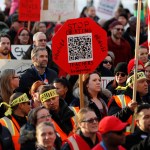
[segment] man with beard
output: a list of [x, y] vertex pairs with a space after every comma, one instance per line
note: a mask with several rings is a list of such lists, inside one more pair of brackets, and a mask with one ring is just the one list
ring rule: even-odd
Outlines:
[[125, 62], [129, 63], [128, 62], [131, 58], [131, 48], [128, 42], [124, 39], [122, 38], [124, 29], [122, 24], [118, 21], [115, 21], [110, 24], [109, 28], [111, 32], [111, 36], [107, 38], [108, 44], [108, 49], [113, 52], [115, 56], [114, 65], [115, 66], [120, 62]]
[[27, 93], [29, 96], [29, 91], [31, 87], [34, 82], [40, 80], [47, 84], [48, 84], [52, 83], [55, 78], [57, 78], [57, 74], [54, 70], [47, 68], [48, 58], [48, 53], [46, 48], [40, 47], [34, 47], [31, 53], [31, 58], [33, 65], [28, 69], [21, 75], [19, 89], [18, 87], [17, 91]]
[[9, 35], [5, 34], [0, 34], [0, 59], [16, 59], [12, 54], [10, 48], [11, 46], [10, 39]]

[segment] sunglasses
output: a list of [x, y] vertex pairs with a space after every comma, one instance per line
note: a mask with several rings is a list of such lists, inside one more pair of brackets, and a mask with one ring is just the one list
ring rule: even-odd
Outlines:
[[104, 64], [108, 64], [108, 63], [112, 65], [112, 62], [110, 61], [104, 60], [103, 62]]
[[86, 120], [81, 121], [83, 122], [94, 123], [94, 121], [97, 122], [99, 122], [99, 120], [96, 116], [95, 118], [93, 118]]
[[51, 118], [51, 114], [44, 116], [42, 116], [36, 119], [44, 119]]
[[124, 29], [122, 28], [113, 28], [116, 29], [118, 31], [122, 31], [123, 33]]
[[119, 76], [124, 77], [127, 75], [125, 73], [121, 73], [117, 72], [116, 75], [117, 76], [121, 75]]

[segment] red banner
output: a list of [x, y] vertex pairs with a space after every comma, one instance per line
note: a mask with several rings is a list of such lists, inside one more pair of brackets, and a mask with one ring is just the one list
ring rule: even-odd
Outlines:
[[19, 5], [19, 20], [22, 21], [39, 21], [40, 19], [40, 0], [20, 0]]

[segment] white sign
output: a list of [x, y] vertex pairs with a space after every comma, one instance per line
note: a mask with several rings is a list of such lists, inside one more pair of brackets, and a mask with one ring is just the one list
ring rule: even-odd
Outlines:
[[102, 88], [106, 88], [106, 86], [110, 81], [114, 80], [114, 77], [101, 77], [101, 80]]
[[114, 17], [114, 13], [118, 7], [120, 3], [120, 0], [99, 0], [99, 1], [96, 8], [96, 12], [98, 16], [102, 19], [108, 20], [109, 19], [113, 17]]
[[14, 57], [16, 57], [17, 60], [22, 60], [20, 59], [24, 56], [23, 55], [28, 49], [30, 45], [11, 45], [11, 51]]
[[63, 21], [67, 21], [65, 20], [78, 17], [77, 14], [77, 0], [42, 0], [41, 9], [41, 15], [40, 17], [41, 21], [56, 21], [54, 22]]
[[10, 60], [4, 59], [0, 59], [0, 69], [1, 71], [7, 69], [15, 69], [18, 74], [20, 74], [24, 73], [26, 69], [28, 69], [31, 65], [32, 64], [31, 60], [16, 60], [14, 59]]

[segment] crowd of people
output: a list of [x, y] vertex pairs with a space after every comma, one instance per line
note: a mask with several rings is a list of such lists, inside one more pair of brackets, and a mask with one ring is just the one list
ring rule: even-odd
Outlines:
[[[147, 22], [141, 21], [139, 48], [135, 50], [136, 27], [136, 22], [137, 18], [131, 14], [129, 10], [120, 6], [116, 11], [114, 17], [108, 20], [103, 20], [96, 14], [96, 10], [93, 5], [84, 7], [79, 17], [82, 18], [88, 17], [92, 19], [107, 32], [107, 36], [108, 52], [105, 58], [94, 71], [83, 75], [83, 99], [80, 99], [80, 89], [78, 75], [69, 75], [53, 61], [51, 48], [52, 38], [55, 34], [63, 25], [63, 23], [47, 22], [31, 22], [30, 28], [27, 28], [27, 22], [19, 21], [18, 16], [18, 0], [5, 0], [6, 7], [4, 11], [0, 11], [0, 59], [16, 59], [11, 52], [11, 45], [15, 44], [20, 45], [30, 45], [27, 51], [23, 54], [22, 59], [32, 61], [32, 65], [21, 74], [12, 68], [1, 70], [0, 79], [0, 150], [85, 150], [150, 150], [150, 68], [149, 51], [147, 39]], [[101, 85], [101, 77], [113, 77], [114, 79], [107, 84], [105, 88]], [[135, 59], [135, 51], [137, 51], [138, 56], [137, 79], [134, 79]], [[84, 101], [84, 107], [80, 108], [80, 101]], [[136, 85], [136, 92], [135, 90], [136, 99], [134, 99], [134, 89]]]

